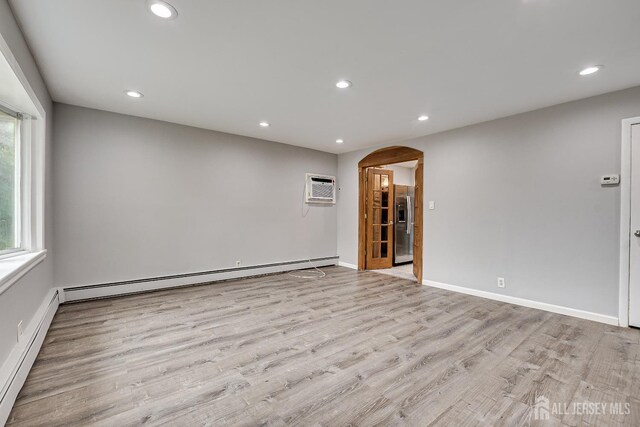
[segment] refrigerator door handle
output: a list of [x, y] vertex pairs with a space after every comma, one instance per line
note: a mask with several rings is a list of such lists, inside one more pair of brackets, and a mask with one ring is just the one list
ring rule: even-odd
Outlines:
[[407, 205], [407, 221], [406, 234], [411, 234], [411, 229], [413, 225], [412, 220], [412, 215], [411, 198], [408, 194], [406, 197]]
[[401, 212], [401, 206], [397, 200], [396, 199], [395, 205], [395, 209], [396, 209], [395, 213], [395, 217], [397, 218], [396, 224], [400, 223], [404, 223], [407, 221], [405, 220], [400, 220], [401, 216], [400, 214]]

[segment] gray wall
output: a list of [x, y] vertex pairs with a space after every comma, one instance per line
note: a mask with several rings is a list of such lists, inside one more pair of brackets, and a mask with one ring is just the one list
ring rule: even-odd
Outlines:
[[337, 255], [337, 213], [335, 206], [311, 207], [303, 204], [305, 172], [337, 175], [337, 155], [282, 144], [151, 120], [55, 103], [54, 202], [55, 282], [58, 286], [91, 284], [234, 267], [236, 260], [242, 260], [242, 266]]
[[15, 283], [7, 291], [0, 295], [0, 366], [4, 362], [17, 343], [17, 323], [22, 321], [25, 328], [30, 324], [36, 311], [45, 298], [52, 285], [52, 262], [53, 252], [51, 248], [52, 240], [51, 193], [49, 184], [51, 176], [51, 122], [52, 106], [49, 94], [6, 0], [0, 0], [0, 34], [9, 47], [33, 89], [38, 99], [45, 109], [47, 116], [45, 193], [46, 193], [45, 212], [45, 245], [49, 252], [45, 260]]
[[[424, 279], [519, 297], [614, 316], [618, 314], [619, 220], [620, 187], [602, 188], [599, 181], [601, 175], [620, 172], [621, 142], [621, 119], [640, 115], [640, 87], [638, 87], [408, 141], [399, 144], [423, 150], [425, 156], [424, 179], [424, 201], [435, 200], [436, 210], [425, 210], [424, 261]], [[339, 196], [338, 203], [338, 252], [342, 262], [357, 264], [357, 162], [373, 149], [338, 155]], [[506, 277], [506, 289], [499, 289], [496, 285], [497, 276]]]

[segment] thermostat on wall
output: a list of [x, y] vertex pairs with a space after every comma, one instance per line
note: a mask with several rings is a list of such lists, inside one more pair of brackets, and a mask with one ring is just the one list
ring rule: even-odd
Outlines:
[[601, 184], [604, 185], [618, 185], [620, 182], [620, 175], [616, 174], [612, 174], [614, 175], [606, 175], [601, 177]]

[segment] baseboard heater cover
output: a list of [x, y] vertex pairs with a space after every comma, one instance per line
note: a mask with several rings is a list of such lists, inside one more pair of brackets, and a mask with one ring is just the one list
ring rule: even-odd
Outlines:
[[30, 324], [24, 332], [24, 342], [18, 342], [0, 369], [0, 427], [6, 423], [16, 399], [23, 385], [38, 354], [59, 304], [59, 290], [52, 289], [36, 312], [32, 320], [34, 327]]
[[271, 274], [294, 270], [311, 268], [309, 261], [318, 267], [338, 265], [339, 256], [331, 256], [306, 260], [290, 261], [222, 269], [198, 272], [146, 278], [98, 284], [63, 287], [62, 298], [64, 302], [69, 302], [143, 292], [154, 290], [201, 284], [226, 280]]

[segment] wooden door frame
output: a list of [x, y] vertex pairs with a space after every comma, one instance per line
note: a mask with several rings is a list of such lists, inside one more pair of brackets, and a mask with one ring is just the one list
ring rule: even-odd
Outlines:
[[[366, 194], [365, 190], [366, 186], [366, 170], [367, 168], [417, 160], [419, 165], [424, 165], [424, 152], [409, 147], [397, 146], [393, 146], [374, 151], [362, 159], [358, 164], [358, 203], [359, 207], [358, 211], [358, 270], [365, 270], [366, 266], [366, 259], [365, 255], [366, 243], [366, 221], [364, 217], [366, 210]], [[414, 222], [423, 225], [423, 217], [424, 203], [419, 204], [421, 205], [416, 204], [417, 213]], [[418, 259], [414, 259], [414, 263], [418, 263], [422, 272], [423, 256]], [[419, 240], [421, 249], [424, 244], [424, 236]], [[420, 227], [421, 232], [424, 234], [423, 227]], [[416, 183], [416, 185], [423, 185], [423, 183]]]

